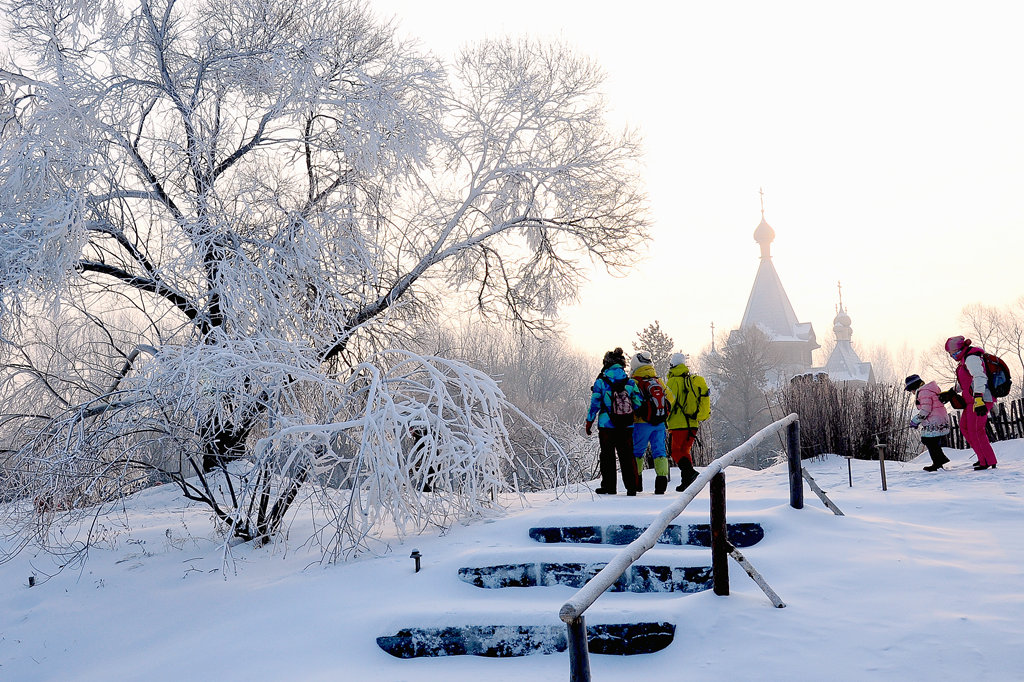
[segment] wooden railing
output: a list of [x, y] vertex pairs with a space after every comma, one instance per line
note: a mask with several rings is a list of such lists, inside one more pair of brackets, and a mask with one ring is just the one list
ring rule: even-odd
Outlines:
[[710, 483], [710, 519], [712, 542], [713, 589], [717, 595], [729, 595], [728, 570], [728, 558], [731, 549], [734, 556], [738, 555], [728, 541], [726, 533], [724, 469], [748, 454], [765, 439], [786, 427], [789, 465], [790, 505], [797, 509], [803, 508], [803, 481], [799, 442], [799, 422], [796, 414], [791, 414], [760, 430], [744, 443], [723, 456], [712, 461], [675, 501], [659, 514], [653, 523], [634, 541], [625, 547], [561, 607], [558, 617], [567, 624], [570, 667], [570, 681], [575, 682], [590, 682], [589, 656], [584, 613], [601, 595], [618, 580], [631, 565], [656, 544], [662, 534], [704, 487]]
[[[986, 427], [990, 442], [994, 442], [1006, 440], [1024, 438], [1024, 399], [1019, 398], [1014, 400], [997, 403], [989, 415]], [[967, 449], [968, 447], [959, 428], [959, 413], [953, 413], [950, 417], [951, 432], [949, 438], [950, 447], [958, 449]]]

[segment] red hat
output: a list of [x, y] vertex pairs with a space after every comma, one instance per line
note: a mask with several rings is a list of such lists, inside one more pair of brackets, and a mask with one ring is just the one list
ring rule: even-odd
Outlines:
[[951, 356], [956, 356], [962, 351], [970, 346], [971, 340], [961, 336], [953, 336], [946, 340], [944, 348]]

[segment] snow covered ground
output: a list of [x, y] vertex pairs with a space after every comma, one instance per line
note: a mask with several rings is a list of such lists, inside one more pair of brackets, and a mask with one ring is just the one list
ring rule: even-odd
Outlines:
[[[384, 653], [374, 640], [404, 628], [472, 624], [558, 624], [557, 609], [575, 591], [565, 586], [483, 590], [458, 579], [458, 568], [520, 560], [606, 560], [617, 548], [592, 545], [546, 546], [529, 539], [528, 528], [551, 523], [646, 523], [676, 495], [625, 497], [531, 495], [530, 505], [495, 519], [397, 543], [382, 557], [324, 566], [297, 542], [307, 529], [300, 520], [292, 524], [287, 547], [235, 547], [226, 563], [206, 512], [184, 505], [171, 486], [146, 490], [130, 500], [131, 529], [112, 519], [99, 519], [107, 540], [94, 550], [84, 568], [55, 573], [48, 557], [27, 552], [0, 569], [0, 680], [448, 680], [562, 680], [568, 677], [567, 653], [500, 659], [467, 656], [403, 660]], [[660, 619], [677, 624], [674, 643], [658, 653], [629, 657], [591, 656], [595, 680], [1024, 680], [1024, 440], [995, 444], [999, 469], [977, 472], [970, 469], [970, 452], [949, 450], [953, 469], [932, 474], [921, 471], [922, 461], [887, 464], [888, 491], [881, 491], [877, 462], [853, 461], [853, 486], [848, 485], [846, 460], [832, 457], [805, 465], [846, 516], [836, 517], [806, 488], [804, 510], [790, 509], [785, 465], [761, 472], [728, 469], [728, 521], [758, 521], [765, 527], [765, 540], [742, 551], [788, 605], [777, 610], [735, 563], [730, 564], [732, 595], [605, 593], [586, 615], [588, 624]], [[658, 546], [644, 557], [645, 562], [710, 563], [708, 549]], [[708, 499], [705, 489], [680, 520], [707, 523]], [[422, 553], [422, 571], [414, 574], [413, 547]]]

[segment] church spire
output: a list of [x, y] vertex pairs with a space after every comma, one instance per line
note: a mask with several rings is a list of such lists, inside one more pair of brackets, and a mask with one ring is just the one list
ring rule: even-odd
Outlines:
[[770, 260], [770, 246], [775, 237], [775, 232], [766, 221], [765, 217], [764, 198], [763, 188], [760, 189], [761, 205], [761, 220], [754, 232], [753, 237], [756, 242], [760, 245], [762, 260]]
[[849, 342], [852, 338], [852, 320], [845, 310], [842, 300], [842, 290], [841, 281], [837, 281], [839, 301], [837, 305], [837, 313], [833, 323], [833, 328], [837, 341], [844, 341]]

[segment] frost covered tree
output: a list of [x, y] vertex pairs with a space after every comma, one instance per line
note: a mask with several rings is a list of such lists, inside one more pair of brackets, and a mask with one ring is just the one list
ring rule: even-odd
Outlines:
[[719, 451], [724, 452], [744, 442], [757, 431], [771, 422], [766, 395], [770, 388], [770, 380], [773, 373], [780, 365], [778, 356], [771, 346], [770, 337], [757, 325], [733, 331], [727, 340], [723, 337], [719, 352], [702, 354], [699, 365], [714, 384], [719, 394], [711, 417], [716, 426], [715, 433], [720, 443]]
[[[359, 548], [382, 521], [417, 527], [480, 511], [506, 489], [509, 446], [501, 416], [510, 408], [493, 380], [461, 364], [389, 350], [413, 320], [438, 320], [444, 305], [463, 303], [525, 329], [546, 329], [561, 303], [576, 297], [579, 274], [594, 261], [616, 270], [629, 266], [647, 234], [644, 201], [636, 182], [638, 146], [631, 133], [611, 134], [604, 125], [600, 70], [563, 47], [511, 40], [481, 42], [447, 65], [403, 42], [359, 0], [139, 0], [6, 0], [3, 28], [8, 54], [0, 67], [0, 331], [5, 370], [0, 390], [3, 499], [11, 499], [6, 528], [47, 528], [43, 520], [113, 498], [158, 476], [175, 482], [187, 497], [207, 504], [234, 536], [248, 541], [273, 537], [290, 507], [312, 487], [319, 518], [317, 538], [332, 556]], [[423, 500], [424, 476], [437, 493]]]
[[669, 359], [674, 350], [674, 341], [660, 327], [660, 322], [656, 320], [637, 334], [637, 340], [632, 343], [634, 351], [646, 350], [651, 353], [655, 368], [660, 377], [665, 377], [668, 368]]
[[[490, 325], [474, 320], [453, 329], [445, 328], [422, 334], [421, 342], [427, 345], [422, 352], [458, 359], [495, 378], [507, 399], [531, 419], [527, 421], [513, 417], [508, 425], [510, 438], [517, 451], [531, 453], [530, 461], [517, 468], [517, 480], [524, 490], [550, 489], [564, 482], [579, 482], [596, 477], [597, 452], [580, 428], [591, 398], [591, 386], [601, 363], [572, 348], [563, 334], [557, 330], [541, 335], [517, 333], [503, 326]], [[541, 425], [544, 433], [532, 428], [531, 421]], [[552, 449], [552, 440], [560, 445], [560, 449]]]

